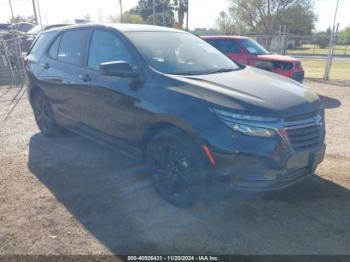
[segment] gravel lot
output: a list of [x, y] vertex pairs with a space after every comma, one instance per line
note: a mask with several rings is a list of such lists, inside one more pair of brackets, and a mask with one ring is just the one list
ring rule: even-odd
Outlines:
[[350, 254], [350, 86], [307, 81], [306, 85], [315, 90], [323, 99], [327, 107], [327, 151], [326, 158], [313, 177], [287, 190], [256, 196], [241, 194], [222, 187], [209, 189], [207, 201], [189, 209], [182, 209], [171, 206], [155, 193], [146, 175], [140, 172], [140, 162], [72, 134], [66, 134], [54, 139], [45, 138], [38, 132], [25, 92], [19, 88], [0, 87], [0, 254], [125, 254], [144, 253], [238, 254]]

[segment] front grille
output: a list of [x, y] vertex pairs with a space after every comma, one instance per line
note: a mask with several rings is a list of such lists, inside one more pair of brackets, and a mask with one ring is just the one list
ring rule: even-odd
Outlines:
[[321, 145], [323, 141], [324, 127], [324, 122], [321, 116], [317, 115], [316, 117], [309, 118], [301, 120], [295, 121], [289, 121], [291, 122], [286, 121], [286, 126], [285, 126], [289, 141], [292, 147], [296, 151], [303, 151], [315, 148]]
[[274, 61], [273, 64], [273, 68], [275, 69], [290, 70], [293, 68], [293, 63], [287, 62], [278, 61]]
[[306, 120], [310, 118], [316, 117], [317, 115], [317, 113], [315, 112], [311, 112], [309, 113], [297, 115], [292, 116], [285, 118], [286, 122], [292, 122], [302, 120]]

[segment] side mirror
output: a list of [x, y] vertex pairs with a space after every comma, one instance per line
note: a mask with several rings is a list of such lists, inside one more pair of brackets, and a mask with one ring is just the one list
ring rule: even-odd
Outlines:
[[134, 78], [138, 76], [138, 72], [137, 74], [128, 63], [124, 61], [113, 61], [109, 62], [105, 62], [100, 64], [100, 70], [103, 75], [130, 78]]

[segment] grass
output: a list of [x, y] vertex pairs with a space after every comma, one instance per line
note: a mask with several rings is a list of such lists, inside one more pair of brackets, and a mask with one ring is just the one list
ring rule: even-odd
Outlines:
[[[301, 47], [296, 48], [287, 50], [287, 54], [294, 55], [298, 54], [299, 55], [328, 55], [328, 47], [326, 48], [320, 48], [319, 46], [310, 44], [311, 45], [304, 45]], [[350, 55], [350, 46], [338, 45], [335, 48], [335, 55]]]
[[[302, 62], [303, 67], [305, 71], [305, 77], [312, 78], [323, 78], [324, 72], [325, 71], [326, 59], [300, 59]], [[331, 67], [330, 75], [330, 79], [333, 80], [350, 80], [350, 60], [333, 60], [332, 69]]]

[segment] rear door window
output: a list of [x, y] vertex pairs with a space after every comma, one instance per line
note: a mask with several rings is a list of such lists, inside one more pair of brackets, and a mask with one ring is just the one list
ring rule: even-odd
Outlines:
[[73, 30], [63, 33], [61, 41], [59, 47], [58, 52], [57, 59], [63, 62], [68, 63], [74, 65], [81, 65], [83, 57], [85, 46], [89, 32], [89, 30], [87, 29], [81, 29], [77, 30]]

